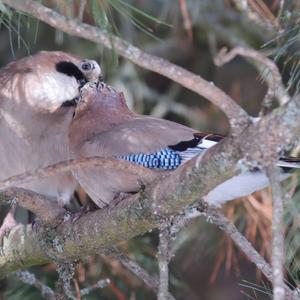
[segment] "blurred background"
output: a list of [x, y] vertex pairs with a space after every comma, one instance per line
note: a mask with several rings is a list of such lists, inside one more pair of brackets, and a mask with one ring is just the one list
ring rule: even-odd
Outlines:
[[[221, 47], [247, 46], [265, 52], [278, 63], [288, 90], [292, 94], [298, 91], [299, 73], [299, 1], [260, 0], [88, 0], [82, 18], [84, 22], [98, 26], [108, 32], [119, 36], [147, 52], [167, 59], [213, 82], [231, 96], [252, 116], [258, 116], [267, 87], [262, 78], [265, 73], [251, 62], [238, 57], [223, 67], [215, 67], [213, 58]], [[61, 50], [86, 58], [95, 59], [102, 65], [105, 81], [124, 93], [129, 106], [137, 112], [176, 121], [199, 130], [226, 135], [229, 131], [229, 124], [223, 113], [208, 101], [164, 77], [140, 68], [111, 51], [88, 41], [64, 34], [29, 16], [12, 11], [0, 3], [1, 20], [0, 39], [0, 67], [11, 61], [44, 50]], [[197, 219], [172, 241], [173, 258], [170, 264], [170, 277], [171, 291], [176, 299], [209, 300], [271, 299], [271, 289], [268, 282], [236, 247], [226, 235], [204, 219]], [[97, 290], [85, 297], [76, 299], [110, 299], [115, 300], [156, 299], [155, 295], [137, 278], [112, 257], [95, 256], [88, 257], [77, 265], [74, 286], [82, 288], [89, 286], [102, 278], [110, 278], [111, 282], [106, 288]], [[247, 198], [234, 201], [223, 208], [225, 215], [232, 220], [266, 260], [270, 262], [270, 252], [272, 205], [269, 190], [264, 190]], [[296, 288], [298, 283], [299, 249], [300, 244], [299, 225], [299, 192], [297, 186], [297, 174], [283, 186], [286, 192], [293, 199], [285, 204], [286, 242], [286, 280]], [[158, 238], [157, 232], [153, 231], [124, 243], [119, 247], [153, 275], [158, 273], [156, 257]], [[0, 282], [0, 300], [43, 299], [39, 291], [22, 283], [13, 275]], [[78, 16], [81, 0], [50, 0], [41, 2], [70, 17]], [[54, 264], [36, 267], [30, 270], [45, 284], [54, 287], [57, 276]], [[79, 189], [78, 197], [83, 206], [89, 201], [83, 191]], [[21, 211], [18, 216], [20, 221], [27, 222], [27, 212]], [[1, 219], [5, 214], [8, 207], [0, 207]]]

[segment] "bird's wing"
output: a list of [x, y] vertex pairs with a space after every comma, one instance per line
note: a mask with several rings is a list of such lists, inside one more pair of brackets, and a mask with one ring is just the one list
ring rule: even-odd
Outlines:
[[[199, 144], [200, 140], [210, 135], [206, 133], [200, 133], [195, 130], [171, 121], [143, 116], [136, 116], [117, 125], [108, 131], [97, 134], [85, 141], [80, 150], [82, 156], [107, 156], [111, 157], [122, 156], [132, 154], [150, 154], [165, 149], [167, 147], [175, 151], [184, 151], [195, 147]], [[220, 140], [212, 134], [210, 140], [215, 141], [210, 146]]]

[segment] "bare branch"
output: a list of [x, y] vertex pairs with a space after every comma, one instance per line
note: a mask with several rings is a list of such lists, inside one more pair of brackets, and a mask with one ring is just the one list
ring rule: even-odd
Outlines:
[[[221, 212], [214, 208], [205, 205], [201, 208], [200, 212], [208, 221], [216, 225], [230, 237], [236, 245], [248, 258], [252, 262], [256, 265], [256, 266], [266, 277], [270, 281], [278, 275], [273, 273], [272, 272], [272, 268], [264, 259], [254, 248], [251, 244], [238, 230], [235, 225], [226, 218]], [[290, 290], [288, 286], [284, 285], [282, 281], [281, 289], [286, 293], [286, 299], [295, 300], [299, 298], [295, 294]], [[275, 299], [281, 299], [280, 297]]]
[[42, 297], [44, 297], [47, 299], [51, 300], [55, 300], [56, 298], [53, 290], [49, 287], [44, 284], [36, 278], [34, 274], [27, 271], [19, 271], [15, 273], [14, 273], [23, 283], [36, 287], [40, 292]]
[[4, 3], [17, 10], [28, 13], [55, 28], [63, 31], [69, 34], [83, 38], [101, 44], [110, 49], [114, 49], [118, 53], [141, 67], [151, 70], [169, 78], [187, 88], [208, 99], [222, 110], [228, 117], [231, 123], [233, 132], [242, 131], [244, 127], [250, 122], [248, 114], [238, 105], [234, 101], [233, 99], [217, 87], [211, 82], [206, 81], [201, 77], [192, 73], [161, 58], [145, 53], [138, 48], [117, 37], [107, 33], [96, 27], [81, 23], [74, 19], [69, 19], [51, 9], [31, 0], [25, 0], [21, 2], [17, 0], [3, 0]]
[[274, 165], [267, 166], [267, 174], [269, 178], [272, 192], [273, 206], [272, 229], [273, 238], [272, 247], [272, 260], [273, 282], [273, 294], [274, 300], [285, 300], [284, 279], [283, 273], [284, 257], [284, 236], [282, 219], [283, 217], [283, 209], [282, 194], [279, 177], [279, 172], [278, 168]]
[[230, 221], [219, 211], [215, 208], [206, 206], [203, 207], [201, 212], [204, 217], [208, 220], [208, 222], [212, 223], [216, 225], [230, 237], [241, 251], [247, 256], [250, 261], [254, 263], [261, 272], [270, 280], [272, 277], [272, 271], [271, 267], [261, 256], [254, 248], [251, 244], [239, 231], [234, 224]]
[[110, 284], [110, 280], [108, 279], [103, 279], [101, 280], [100, 280], [94, 284], [89, 287], [85, 288], [80, 290], [80, 294], [81, 296], [85, 296], [89, 294], [95, 290], [100, 288], [100, 289], [104, 288]]
[[61, 218], [66, 212], [63, 208], [57, 205], [56, 199], [51, 199], [43, 195], [27, 190], [23, 188], [17, 188], [13, 187], [6, 190], [0, 193], [0, 204], [3, 199], [8, 200], [8, 199], [16, 201], [19, 205], [29, 210], [35, 214], [40, 218], [43, 223], [51, 225], [55, 225]]
[[[34, 274], [27, 271], [19, 271], [12, 274], [19, 278], [23, 283], [36, 287], [40, 292], [42, 297], [47, 298], [45, 299], [53, 300], [57, 299], [57, 298], [53, 290], [49, 287], [44, 284], [36, 278]], [[80, 296], [85, 296], [97, 289], [106, 287], [110, 282], [110, 280], [108, 279], [102, 279], [97, 282], [89, 287], [80, 290]], [[78, 299], [72, 296], [69, 298], [74, 299]]]
[[[114, 254], [124, 267], [125, 267], [138, 277], [141, 280], [146, 284], [146, 286], [150, 288], [153, 292], [158, 293], [159, 286], [159, 282], [157, 278], [152, 277], [148, 272], [122, 252], [116, 248], [113, 249]], [[169, 293], [167, 299], [172, 300], [176, 299]]]
[[157, 300], [164, 300], [168, 298], [169, 288], [169, 267], [168, 267], [170, 260], [170, 230], [169, 232], [170, 227], [167, 223], [163, 228], [160, 228], [159, 237], [159, 241], [157, 257], [158, 261], [159, 269], [159, 287]]
[[[222, 48], [214, 60], [216, 65], [221, 66], [235, 58], [238, 55], [245, 57], [250, 58], [266, 67], [269, 71], [268, 73], [262, 71], [261, 74], [267, 82], [269, 88], [262, 104], [267, 106], [271, 104], [273, 98], [276, 97], [281, 106], [289, 101], [290, 97], [283, 85], [282, 80], [280, 73], [276, 64], [262, 53], [257, 51], [253, 49], [242, 47], [236, 47], [228, 52], [226, 48]], [[270, 71], [271, 76], [269, 74]], [[261, 69], [261, 67], [258, 68]]]
[[184, 27], [187, 32], [189, 40], [192, 41], [193, 41], [193, 37], [192, 24], [189, 12], [187, 7], [186, 2], [185, 0], [179, 0], [179, 3], [182, 16], [184, 22], [183, 22]]
[[78, 17], [79, 21], [82, 21], [84, 13], [85, 8], [87, 3], [87, 0], [80, 0], [79, 7]]
[[258, 24], [272, 32], [276, 29], [278, 30], [280, 26], [279, 25], [278, 21], [263, 1], [243, 0], [233, 0], [237, 8], [242, 12], [243, 12], [246, 17], [250, 20], [256, 24]]

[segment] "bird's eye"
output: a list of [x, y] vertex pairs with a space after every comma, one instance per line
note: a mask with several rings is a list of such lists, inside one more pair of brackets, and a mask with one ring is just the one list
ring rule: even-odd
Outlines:
[[92, 69], [92, 65], [93, 64], [86, 62], [81, 65], [81, 66], [83, 70], [88, 71]]

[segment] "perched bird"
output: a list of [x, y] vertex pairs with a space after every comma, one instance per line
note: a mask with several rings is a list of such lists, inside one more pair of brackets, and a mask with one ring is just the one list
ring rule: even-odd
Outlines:
[[[43, 51], [35, 55], [26, 57], [10, 63], [0, 70], [0, 174], [0, 180], [26, 171], [30, 171], [69, 159], [68, 138], [68, 129], [75, 109], [76, 99], [79, 95], [79, 89], [87, 80], [78, 67], [81, 60], [69, 54], [61, 52], [47, 52]], [[62, 174], [44, 179], [34, 181], [24, 185], [24, 187], [52, 198], [58, 201], [60, 205], [67, 204], [74, 191], [76, 183], [71, 173], [62, 173]]]
[[[71, 156], [75, 158], [83, 158], [97, 156], [125, 160], [143, 166], [147, 172], [144, 177], [140, 174], [133, 173], [130, 169], [124, 170], [90, 167], [74, 171], [74, 175], [92, 199], [100, 208], [110, 204], [119, 194], [138, 191], [142, 182], [147, 183], [161, 174], [172, 171], [196, 155], [200, 154], [224, 138], [213, 134], [202, 133], [174, 122], [137, 114], [129, 110], [123, 95], [102, 82], [98, 85], [88, 84], [82, 88], [82, 98], [76, 107], [75, 114], [70, 126], [69, 135]], [[205, 198], [209, 202], [218, 205], [235, 198], [247, 195], [268, 185], [268, 179], [260, 172], [249, 172], [242, 175], [234, 177], [213, 189]], [[282, 162], [286, 166], [296, 166], [292, 163]]]

